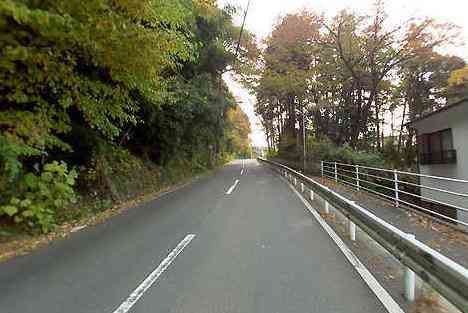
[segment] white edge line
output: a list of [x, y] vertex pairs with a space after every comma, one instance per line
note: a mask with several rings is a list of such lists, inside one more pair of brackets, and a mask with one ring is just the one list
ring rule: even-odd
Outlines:
[[235, 183], [230, 187], [226, 193], [228, 195], [230, 195], [239, 182], [239, 179], [236, 179]]
[[127, 313], [132, 307], [143, 295], [154, 283], [171, 264], [190, 242], [194, 239], [195, 235], [193, 234], [188, 234], [169, 254], [159, 265], [154, 271], [150, 273], [147, 277], [129, 296], [113, 313]]
[[389, 313], [405, 313], [399, 305], [383, 287], [358, 258], [346, 245], [342, 240], [320, 215], [300, 193], [288, 182], [283, 179], [304, 204], [311, 213], [336, 244], [347, 259], [360, 275], [365, 282], [380, 301]]
[[70, 232], [75, 233], [73, 232], [77, 232], [87, 227], [89, 225], [85, 224], [83, 225], [77, 226], [72, 228], [70, 231]]

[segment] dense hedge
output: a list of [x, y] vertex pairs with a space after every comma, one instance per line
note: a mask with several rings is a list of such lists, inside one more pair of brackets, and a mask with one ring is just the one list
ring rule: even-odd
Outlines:
[[[2, 0], [0, 4], [0, 214], [3, 218], [47, 231], [53, 225], [55, 213], [65, 207], [74, 199], [76, 168], [80, 190], [92, 190], [113, 174], [108, 161], [123, 158], [133, 161], [131, 154], [162, 168], [174, 159], [185, 161], [197, 167], [210, 167], [222, 156], [231, 153], [247, 153], [248, 146], [246, 115], [240, 112], [220, 76], [229, 65], [235, 65], [234, 47], [239, 31], [232, 24], [232, 8], [218, 9], [214, 0], [66, 0]], [[43, 188], [38, 184], [54, 185], [54, 195], [58, 200], [51, 204]], [[240, 120], [244, 121], [241, 131], [234, 126]], [[252, 39], [247, 33], [245, 42]]]

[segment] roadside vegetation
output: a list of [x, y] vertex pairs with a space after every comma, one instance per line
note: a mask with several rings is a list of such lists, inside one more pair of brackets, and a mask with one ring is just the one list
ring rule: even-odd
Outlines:
[[[405, 127], [405, 123], [427, 113], [464, 98], [468, 95], [468, 73], [465, 60], [456, 56], [443, 54], [447, 47], [460, 43], [457, 26], [447, 23], [441, 23], [431, 18], [414, 18], [404, 21], [391, 20], [385, 11], [384, 2], [379, 0], [375, 4], [372, 12], [361, 13], [345, 10], [332, 17], [325, 16], [309, 10], [283, 16], [274, 27], [270, 36], [263, 41], [259, 65], [245, 76], [245, 83], [257, 96], [256, 112], [260, 117], [266, 133], [270, 152], [286, 160], [302, 162], [302, 148], [306, 143], [308, 164], [321, 159], [366, 165], [383, 165], [408, 169], [415, 166], [416, 152], [414, 147], [415, 135], [413, 130]], [[306, 127], [307, 141], [303, 140], [303, 127]]]
[[240, 29], [231, 23], [235, 8], [218, 9], [214, 0], [153, 0], [137, 1], [115, 0], [5, 0], [0, 3], [0, 237], [6, 238], [13, 232], [49, 232], [59, 224], [84, 215], [99, 212], [117, 202], [159, 189], [215, 167], [235, 156], [250, 155], [249, 122], [220, 77], [228, 70], [240, 72], [255, 60], [254, 37], [245, 31], [236, 52]]

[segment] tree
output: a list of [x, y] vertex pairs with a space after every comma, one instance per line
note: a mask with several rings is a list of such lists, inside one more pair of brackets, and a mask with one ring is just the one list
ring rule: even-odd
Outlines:
[[440, 55], [431, 49], [427, 49], [405, 64], [398, 70], [401, 78], [398, 90], [402, 108], [402, 115], [397, 148], [398, 153], [402, 151], [403, 141], [403, 137], [406, 136], [407, 140], [406, 146], [409, 148], [412, 144], [414, 134], [412, 129], [408, 129], [409, 133], [405, 133], [404, 124], [409, 120], [413, 120], [423, 115], [431, 112], [443, 106], [452, 100], [452, 96], [453, 90], [449, 86], [447, 82], [451, 72], [464, 66], [465, 62], [460, 57], [446, 56]]
[[231, 151], [236, 151], [239, 156], [246, 157], [250, 157], [251, 148], [251, 144], [249, 136], [251, 132], [249, 120], [246, 114], [238, 106], [228, 110], [227, 113], [227, 131], [226, 135], [228, 148]]
[[449, 88], [448, 94], [451, 96], [454, 101], [463, 99], [468, 97], [468, 65], [463, 66], [465, 67], [454, 70], [450, 75], [448, 80]]
[[[457, 36], [457, 27], [451, 24], [441, 24], [431, 19], [425, 19], [421, 21], [410, 19], [394, 27], [386, 26], [388, 17], [384, 9], [384, 1], [378, 0], [375, 4], [375, 11], [372, 17], [359, 16], [343, 11], [334, 18], [331, 23], [321, 22], [328, 32], [321, 43], [333, 49], [343, 66], [351, 77], [357, 91], [357, 96], [350, 100], [354, 113], [350, 124], [352, 131], [350, 143], [353, 147], [358, 147], [359, 138], [365, 134], [369, 120], [372, 114], [372, 109], [374, 105], [375, 122], [380, 120], [379, 101], [380, 86], [384, 80], [392, 77], [393, 71], [404, 65], [426, 51], [447, 43], [451, 43]], [[377, 147], [381, 149], [381, 140], [379, 140], [379, 131], [377, 131]], [[376, 123], [377, 129], [380, 123]]]
[[304, 11], [297, 14], [286, 15], [275, 27], [271, 35], [265, 41], [266, 48], [261, 55], [262, 64], [257, 74], [257, 78], [252, 85], [257, 94], [258, 103], [256, 110], [261, 115], [265, 125], [269, 126], [267, 134], [271, 146], [281, 145], [281, 151], [288, 151], [295, 150], [295, 146], [301, 141], [296, 128], [298, 110], [301, 111], [309, 85], [309, 72], [312, 66], [313, 52], [310, 39], [318, 35], [318, 29], [317, 16]]
[[0, 2], [0, 149], [0, 216], [13, 196], [27, 196], [20, 187], [31, 174], [40, 174], [51, 161], [65, 161], [86, 171], [102, 171], [99, 175], [108, 177], [108, 168], [96, 165], [100, 160], [115, 159], [102, 154], [116, 154], [129, 155], [127, 149], [163, 167], [176, 159], [198, 167], [212, 166], [214, 160], [244, 149], [245, 132], [235, 133], [242, 144], [229, 144], [234, 122], [228, 119], [228, 112], [235, 110], [237, 105], [220, 76], [229, 69], [240, 71], [245, 69], [255, 52], [250, 50], [254, 37], [246, 31], [240, 44], [240, 55], [235, 54], [239, 29], [231, 23], [234, 10], [230, 7], [219, 9], [214, 0], [143, 0], [139, 1], [117, 0], [6, 0]]
[[[308, 11], [283, 16], [265, 42], [256, 74], [251, 76], [251, 88], [257, 96], [256, 112], [260, 115], [271, 148], [279, 148], [279, 152], [285, 152], [284, 157], [298, 158], [298, 148], [302, 145], [297, 134], [304, 124], [297, 117], [305, 110], [308, 133], [313, 134], [318, 141], [327, 136], [337, 146], [348, 144], [355, 150], [379, 151], [388, 150], [389, 142], [396, 144], [396, 140], [390, 140], [384, 132], [389, 115], [398, 115], [403, 110], [403, 116], [398, 138], [398, 152], [402, 147], [402, 139], [405, 138], [405, 149], [409, 151], [413, 138], [401, 126], [419, 110], [418, 114], [443, 105], [457, 88], [448, 86], [447, 80], [451, 71], [458, 69], [465, 64], [460, 58], [442, 55], [435, 52], [438, 48], [452, 44], [458, 37], [457, 27], [449, 23], [439, 23], [433, 19], [410, 19], [393, 26], [389, 23], [382, 0], [375, 3], [373, 13], [364, 15], [343, 10], [330, 19]], [[426, 103], [420, 106], [417, 102]]]

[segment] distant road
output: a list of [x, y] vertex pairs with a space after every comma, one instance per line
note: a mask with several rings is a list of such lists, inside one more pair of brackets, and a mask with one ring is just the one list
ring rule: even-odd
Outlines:
[[329, 237], [306, 209], [300, 200], [280, 177], [255, 160], [237, 160], [212, 175], [148, 203], [127, 211], [102, 224], [85, 229], [38, 252], [0, 264], [0, 312], [5, 313], [231, 313], [374, 313], [386, 311]]

